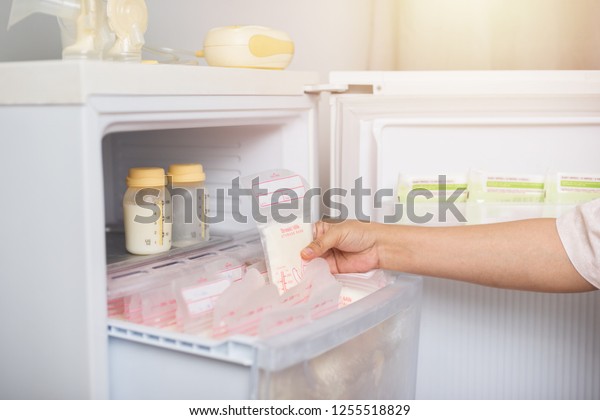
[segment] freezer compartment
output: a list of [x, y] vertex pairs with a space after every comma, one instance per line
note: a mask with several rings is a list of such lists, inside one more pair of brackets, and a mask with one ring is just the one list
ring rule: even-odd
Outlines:
[[[148, 130], [146, 125], [117, 127], [103, 137], [102, 146], [107, 265], [152, 259], [132, 255], [126, 252], [123, 221], [123, 199], [126, 189], [125, 179], [131, 167], [160, 167], [166, 170], [172, 164], [201, 163], [206, 174], [207, 214], [207, 227], [210, 232], [210, 240], [193, 246], [199, 248], [217, 244], [255, 226], [250, 197], [242, 195], [235, 197], [234, 183], [236, 179], [263, 171], [267, 168], [288, 168], [306, 178], [313, 186], [317, 186], [317, 177], [313, 165], [312, 127], [308, 124], [310, 114], [302, 111], [279, 111], [252, 112], [250, 116], [239, 117], [239, 112], [231, 111], [205, 121], [178, 122], [174, 128], [163, 128], [173, 123], [154, 123], [160, 129]], [[179, 250], [173, 246], [168, 253], [175, 255]], [[313, 206], [316, 214], [319, 200], [314, 200]], [[183, 198], [173, 195], [172, 202]]]
[[[276, 167], [281, 164], [281, 156], [283, 152], [285, 132], [291, 128], [282, 121], [262, 121], [258, 120], [244, 124], [236, 121], [237, 126], [230, 126], [234, 121], [225, 122], [228, 126], [111, 133], [104, 138], [103, 147], [106, 222], [111, 232], [118, 232], [123, 230], [123, 214], [122, 201], [126, 188], [125, 180], [131, 167], [160, 167], [166, 170], [170, 165], [180, 163], [199, 163], [203, 165], [206, 176], [206, 186], [208, 197], [208, 216], [214, 218], [218, 215], [223, 215], [223, 220], [208, 226], [217, 234], [225, 232], [229, 233], [250, 228], [254, 225], [239, 226], [233, 218], [233, 202], [226, 192], [232, 188], [232, 179], [264, 170], [265, 166]], [[240, 213], [249, 215], [249, 208], [239, 208]], [[302, 142], [298, 142], [297, 149], [303, 149]], [[265, 156], [270, 156], [271, 162], [265, 160]], [[250, 204], [248, 199], [241, 204]]]
[[308, 398], [339, 399], [401, 399], [414, 398], [419, 329], [421, 290], [421, 278], [409, 275], [385, 273], [392, 279], [389, 285], [354, 303], [295, 329], [266, 338], [251, 337], [239, 335], [220, 340], [173, 332], [117, 320], [108, 320], [109, 354], [110, 397], [114, 399], [304, 399]]

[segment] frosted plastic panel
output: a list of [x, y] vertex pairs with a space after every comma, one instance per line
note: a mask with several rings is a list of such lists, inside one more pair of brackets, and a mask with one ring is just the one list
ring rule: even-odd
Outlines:
[[415, 361], [412, 356], [416, 343], [409, 338], [418, 336], [418, 322], [413, 322], [418, 313], [414, 308], [407, 308], [397, 315], [341, 345], [312, 359], [277, 372], [261, 372], [260, 398], [275, 399], [415, 399], [413, 382], [416, 374]]

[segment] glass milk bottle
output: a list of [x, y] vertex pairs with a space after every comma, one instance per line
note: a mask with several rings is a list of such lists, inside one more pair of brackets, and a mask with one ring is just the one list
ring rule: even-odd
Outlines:
[[173, 246], [182, 247], [199, 243], [208, 240], [209, 236], [208, 227], [206, 223], [207, 201], [207, 196], [205, 192], [205, 181], [206, 177], [201, 164], [174, 164], [169, 167], [168, 172], [168, 177], [170, 178], [169, 189], [172, 199], [173, 229]]
[[126, 180], [128, 188], [123, 199], [125, 236], [126, 248], [129, 253], [140, 255], [148, 255], [168, 251], [171, 247], [171, 237], [172, 225], [168, 211], [170, 206], [168, 192], [165, 187], [166, 182], [164, 168], [130, 168], [128, 176]]

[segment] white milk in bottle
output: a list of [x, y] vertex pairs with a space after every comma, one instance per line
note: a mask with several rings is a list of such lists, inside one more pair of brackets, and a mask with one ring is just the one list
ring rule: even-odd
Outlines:
[[207, 208], [206, 204], [205, 181], [206, 177], [201, 164], [172, 164], [167, 171], [171, 181], [170, 187], [172, 207], [173, 225], [172, 231], [173, 235], [173, 246], [180, 247], [196, 244], [205, 241], [209, 239], [208, 227], [206, 224], [206, 218]]
[[126, 250], [132, 254], [143, 255], [154, 254], [167, 251], [171, 248], [171, 236], [172, 226], [169, 214], [164, 211], [169, 208], [168, 201], [168, 193], [165, 187], [166, 182], [164, 168], [131, 168], [126, 181], [128, 187], [123, 200]]

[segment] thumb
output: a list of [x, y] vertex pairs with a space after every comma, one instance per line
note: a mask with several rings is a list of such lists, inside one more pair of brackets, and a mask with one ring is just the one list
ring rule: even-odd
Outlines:
[[[316, 238], [305, 248], [301, 252], [301, 257], [305, 260], [309, 261], [314, 259], [320, 257], [332, 248], [334, 248], [338, 243], [338, 235], [331, 225], [328, 225], [324, 232]], [[317, 232], [322, 231], [317, 226]]]

